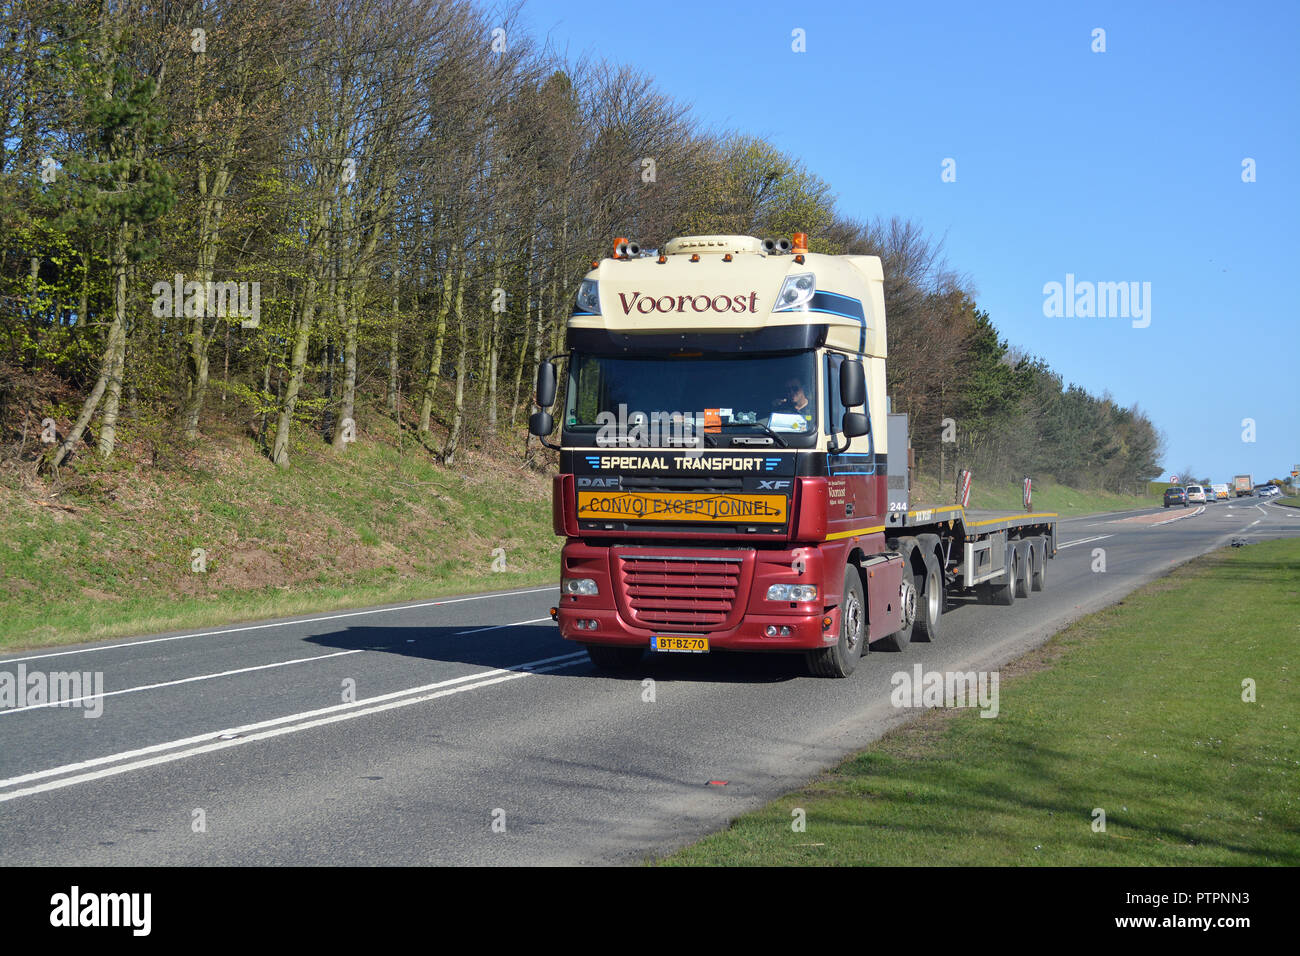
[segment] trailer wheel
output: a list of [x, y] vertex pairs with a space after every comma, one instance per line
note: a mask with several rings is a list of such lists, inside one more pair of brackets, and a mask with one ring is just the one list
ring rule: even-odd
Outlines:
[[846, 568], [841, 608], [839, 641], [834, 646], [807, 652], [806, 661], [809, 672], [814, 676], [841, 678], [848, 677], [854, 670], [863, 652], [866, 640], [866, 614], [861, 577], [856, 566], [850, 563]]
[[1003, 606], [1011, 606], [1015, 599], [1020, 572], [1019, 567], [1022, 556], [1020, 549], [1013, 545], [1009, 545], [1006, 552], [1006, 560], [1005, 579], [1003, 583], [989, 586], [992, 603]]
[[933, 642], [940, 636], [942, 614], [945, 606], [944, 577], [938, 560], [932, 552], [927, 552], [925, 556], [925, 575], [922, 589], [918, 595], [915, 638], [919, 640]]
[[1041, 536], [1033, 539], [1034, 564], [1031, 581], [1033, 591], [1045, 591], [1046, 565], [1048, 560], [1046, 551], [1047, 539]]
[[1015, 549], [1018, 554], [1017, 560], [1016, 593], [1017, 598], [1026, 598], [1030, 597], [1031, 581], [1031, 570], [1033, 561], [1032, 554], [1032, 544], [1027, 540], [1020, 540], [1015, 544]]
[[629, 670], [639, 664], [644, 654], [644, 648], [590, 644], [585, 644], [586, 649], [592, 664], [602, 671], [621, 672]]

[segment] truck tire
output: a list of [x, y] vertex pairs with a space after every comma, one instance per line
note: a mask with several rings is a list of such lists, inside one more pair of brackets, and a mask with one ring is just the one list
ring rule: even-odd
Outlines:
[[584, 645], [591, 661], [599, 670], [614, 672], [625, 672], [639, 664], [644, 654], [644, 648], [638, 647], [615, 646], [591, 644]]
[[1031, 582], [1033, 591], [1045, 591], [1046, 569], [1048, 558], [1046, 551], [1047, 545], [1047, 538], [1041, 536], [1033, 539], [1034, 563]]
[[917, 640], [932, 642], [938, 639], [941, 629], [941, 620], [945, 605], [944, 576], [938, 559], [933, 552], [927, 551], [925, 556], [926, 572], [918, 598], [918, 604], [914, 635]]
[[919, 576], [915, 574], [911, 566], [911, 556], [909, 552], [905, 555], [899, 599], [901, 604], [901, 624], [900, 629], [887, 637], [894, 650], [904, 651], [911, 642], [921, 604], [919, 586], [922, 582]]
[[852, 674], [863, 652], [866, 642], [866, 608], [861, 577], [856, 566], [850, 563], [846, 568], [841, 604], [839, 641], [834, 646], [806, 652], [806, 662], [810, 675], [820, 677], [844, 678]]
[[1029, 598], [1031, 589], [1031, 573], [1033, 561], [1031, 542], [1023, 539], [1016, 542], [1015, 548], [1018, 553], [1018, 569], [1017, 590], [1016, 597], [1021, 598]]
[[1014, 544], [1009, 543], [1006, 552], [1005, 582], [989, 586], [992, 603], [1002, 606], [1011, 606], [1015, 600], [1019, 575], [1018, 565], [1021, 554], [1018, 548]]

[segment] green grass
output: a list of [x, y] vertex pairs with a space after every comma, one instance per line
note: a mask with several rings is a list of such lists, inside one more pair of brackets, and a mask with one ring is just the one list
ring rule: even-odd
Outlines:
[[1275, 499], [1275, 503], [1286, 506], [1296, 508], [1300, 508], [1300, 497], [1286, 496]]
[[[340, 456], [309, 434], [300, 434], [288, 472], [276, 469], [237, 431], [212, 422], [207, 440], [178, 459], [155, 467], [127, 446], [106, 465], [92, 460], [66, 472], [63, 492], [0, 482], [0, 649], [11, 650], [448, 595], [556, 583], [560, 542], [550, 527], [550, 477], [522, 466], [518, 449], [465, 450], [456, 468], [443, 468], [407, 437], [399, 454], [393, 424], [374, 414], [371, 430]], [[505, 549], [506, 571], [492, 571], [493, 549]], [[194, 571], [194, 548], [206, 552], [205, 571]]]
[[[812, 783], [662, 862], [673, 865], [1300, 865], [1300, 540], [1280, 540], [1207, 555], [1132, 594], [1118, 605], [1082, 620], [1029, 656], [1002, 670], [999, 716], [985, 720], [972, 710], [931, 710]], [[807, 813], [804, 833], [791, 829], [796, 808]], [[1095, 808], [1105, 810], [1105, 832], [1093, 830]], [[1255, 681], [1255, 701], [1243, 701], [1245, 680]]]

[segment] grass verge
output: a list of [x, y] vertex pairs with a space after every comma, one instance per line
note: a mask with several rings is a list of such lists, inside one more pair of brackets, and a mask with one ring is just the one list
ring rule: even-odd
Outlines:
[[69, 474], [61, 492], [0, 483], [0, 650], [14, 650], [435, 597], [556, 583], [560, 543], [550, 528], [549, 478], [523, 466], [516, 451], [465, 449], [456, 469], [443, 468], [407, 437], [401, 452], [393, 423], [382, 421], [340, 455], [309, 435], [294, 445], [292, 469], [279, 471], [232, 426], [213, 421], [207, 441], [161, 464], [126, 448], [108, 463], [89, 462]]
[[[800, 790], [734, 822], [728, 829], [660, 861], [669, 865], [1300, 865], [1300, 623], [1300, 540], [1280, 540], [1210, 554], [1137, 591], [1115, 606], [1079, 621], [1038, 650], [1002, 669], [1000, 713], [992, 720], [970, 710], [931, 710]], [[796, 809], [807, 815], [804, 832], [795, 832]], [[1246, 680], [1254, 682], [1254, 699], [1244, 701]], [[1105, 813], [1105, 831], [1095, 829], [1100, 809]]]

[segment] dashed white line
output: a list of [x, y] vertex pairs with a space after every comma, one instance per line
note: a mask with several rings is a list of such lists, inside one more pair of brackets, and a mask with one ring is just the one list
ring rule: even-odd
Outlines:
[[0, 717], [15, 713], [48, 707], [56, 707], [69, 706], [86, 701], [124, 694], [156, 689], [250, 672], [316, 661], [363, 652], [364, 649], [355, 649], [260, 665], [189, 677], [84, 696], [77, 698], [37, 703], [15, 708], [0, 710]]

